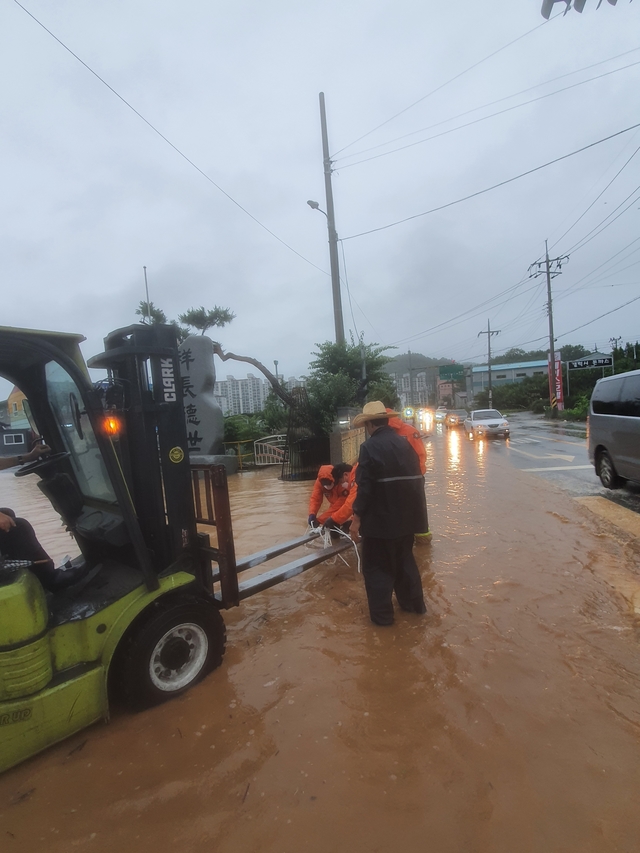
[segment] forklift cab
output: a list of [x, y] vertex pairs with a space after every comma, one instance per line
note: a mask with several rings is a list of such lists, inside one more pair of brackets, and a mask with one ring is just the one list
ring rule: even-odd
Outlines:
[[[0, 772], [100, 719], [108, 719], [110, 698], [136, 709], [151, 706], [184, 692], [222, 662], [227, 637], [220, 610], [238, 605], [241, 600], [296, 575], [350, 547], [344, 540], [239, 583], [238, 574], [318, 538], [318, 530], [236, 561], [225, 468], [189, 465], [176, 335], [172, 326], [138, 324], [112, 332], [105, 340], [105, 351], [87, 364], [107, 370], [107, 380], [92, 385], [78, 345], [85, 339], [77, 335], [0, 327], [0, 375], [14, 383], [27, 397], [35, 433], [51, 448], [51, 454], [17, 470], [15, 476], [39, 476], [38, 486], [75, 540], [78, 552], [71, 564], [80, 577], [71, 584], [45, 590], [26, 561], [2, 559], [0, 535]], [[215, 547], [197, 525], [208, 525], [216, 530]]]

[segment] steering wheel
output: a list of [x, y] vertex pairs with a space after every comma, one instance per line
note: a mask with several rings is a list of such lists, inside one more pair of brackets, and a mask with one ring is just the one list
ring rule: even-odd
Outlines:
[[56, 453], [50, 454], [22, 467], [17, 471], [15, 472], [14, 476], [18, 477], [22, 477], [46, 467], [51, 464], [70, 457], [70, 452], [60, 452]]

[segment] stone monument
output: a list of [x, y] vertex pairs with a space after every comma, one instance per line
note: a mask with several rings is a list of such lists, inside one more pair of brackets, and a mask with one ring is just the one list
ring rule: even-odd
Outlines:
[[213, 343], [210, 338], [200, 335], [190, 335], [179, 347], [179, 355], [184, 409], [187, 431], [190, 464], [224, 464], [228, 474], [237, 473], [238, 467], [237, 455], [226, 455], [223, 446], [224, 428], [224, 416], [214, 397], [215, 371], [213, 356]]

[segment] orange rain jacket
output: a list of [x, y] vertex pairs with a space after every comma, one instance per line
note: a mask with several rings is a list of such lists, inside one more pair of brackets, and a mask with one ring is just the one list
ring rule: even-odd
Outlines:
[[[332, 472], [334, 465], [324, 465], [320, 467], [314, 486], [309, 503], [308, 515], [317, 515], [318, 523], [323, 524], [329, 517], [333, 517], [332, 510], [341, 506], [346, 497], [339, 485], [334, 484], [331, 490], [326, 493], [321, 483], [321, 479], [328, 479], [333, 481]], [[329, 503], [329, 508], [322, 513], [318, 514], [325, 497]]]
[[[398, 434], [405, 437], [409, 442], [417, 454], [419, 459], [421, 472], [424, 476], [426, 472], [426, 451], [424, 443], [418, 431], [411, 425], [403, 421], [397, 417], [391, 417], [389, 420], [389, 426], [393, 428]], [[388, 409], [386, 411], [393, 411]]]
[[357, 466], [357, 462], [349, 473], [348, 484], [349, 491], [340, 505], [336, 504], [335, 508], [332, 507], [331, 517], [336, 524], [341, 526], [352, 518], [353, 512], [353, 506], [357, 493], [357, 485], [355, 481]]

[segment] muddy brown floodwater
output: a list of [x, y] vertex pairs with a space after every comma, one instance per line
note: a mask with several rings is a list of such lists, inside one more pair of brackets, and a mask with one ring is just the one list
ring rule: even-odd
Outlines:
[[[638, 619], [622, 591], [640, 587], [638, 541], [534, 476], [510, 468], [500, 445], [471, 444], [452, 434], [429, 442], [428, 496], [433, 543], [417, 550], [430, 613], [423, 617], [398, 611], [395, 626], [380, 629], [369, 624], [363, 585], [353, 562], [323, 565], [255, 597], [225, 614], [229, 642], [223, 666], [183, 697], [139, 715], [118, 714], [107, 724], [95, 725], [0, 777], [0, 851], [50, 851], [230, 853], [390, 853], [396, 851], [447, 853], [602, 853], [640, 850], [640, 664]], [[238, 556], [297, 535], [305, 529], [309, 483], [283, 483], [269, 470], [232, 478], [231, 497]], [[27, 514], [37, 491], [34, 483], [1, 475], [1, 498]], [[34, 510], [31, 514], [49, 546], [60, 533]], [[71, 547], [65, 536], [55, 545], [61, 557]]]

